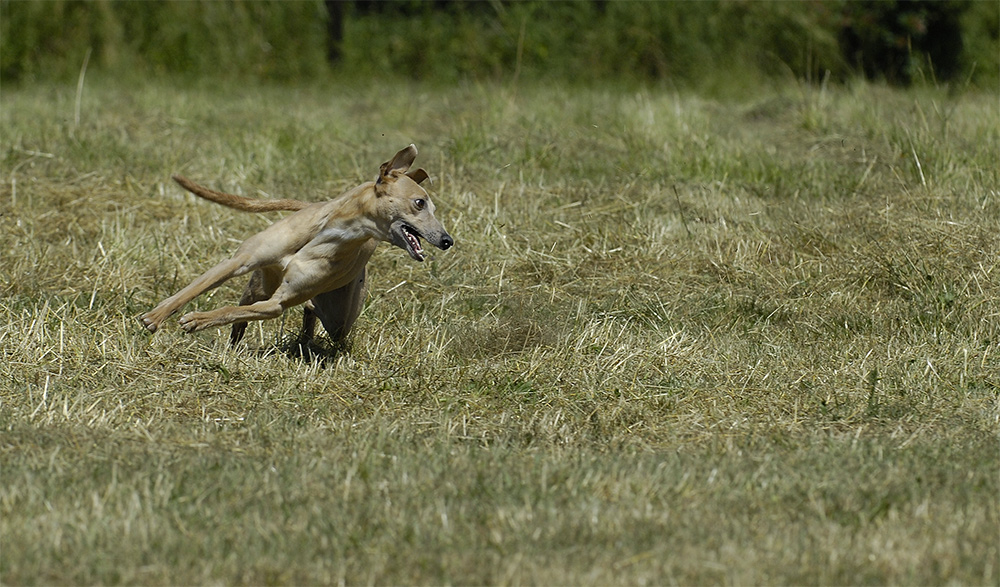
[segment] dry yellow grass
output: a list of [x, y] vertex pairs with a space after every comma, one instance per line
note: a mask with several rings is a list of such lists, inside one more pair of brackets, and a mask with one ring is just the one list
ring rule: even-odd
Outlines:
[[[1000, 121], [994, 96], [860, 86], [830, 90], [790, 87], [727, 104], [666, 92], [494, 86], [445, 89], [421, 86], [254, 88], [236, 98], [220, 90], [156, 86], [121, 89], [97, 79], [89, 82], [76, 124], [73, 87], [6, 88], [0, 100], [0, 289], [0, 580], [5, 583], [769, 583], [996, 583], [1000, 567], [997, 442], [1000, 413], [1000, 200], [997, 161]], [[318, 345], [315, 361], [287, 356], [283, 342], [298, 328], [299, 313], [250, 328], [247, 345], [230, 351], [223, 331], [183, 336], [173, 323], [151, 338], [135, 319], [270, 221], [197, 201], [168, 182], [174, 171], [226, 190], [320, 200], [370, 177], [385, 158], [412, 140], [436, 182], [431, 191], [457, 246], [419, 266], [385, 246], [371, 266], [372, 295], [346, 354]], [[242, 284], [234, 283], [196, 301], [198, 308], [232, 303]]]

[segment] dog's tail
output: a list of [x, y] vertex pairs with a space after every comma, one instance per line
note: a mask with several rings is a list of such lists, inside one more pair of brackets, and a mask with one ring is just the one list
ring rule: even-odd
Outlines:
[[180, 175], [172, 175], [173, 179], [186, 190], [198, 196], [222, 205], [239, 210], [248, 212], [295, 211], [305, 208], [311, 203], [290, 199], [276, 199], [272, 200], [248, 198], [232, 194], [218, 192], [197, 184]]

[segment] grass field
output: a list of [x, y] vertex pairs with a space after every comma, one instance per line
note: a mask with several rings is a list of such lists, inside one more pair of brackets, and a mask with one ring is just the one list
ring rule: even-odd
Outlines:
[[[387, 82], [299, 87], [174, 88], [164, 83], [123, 87], [91, 75], [78, 96], [76, 86], [5, 87], [0, 102], [0, 582], [7, 584], [705, 584], [997, 584], [1000, 579], [1000, 167], [1000, 116], [995, 95], [924, 88], [903, 92], [872, 85], [822, 89], [789, 85], [724, 103], [664, 90], [475, 85], [448, 88]], [[239, 213], [186, 195], [168, 179], [176, 171], [216, 188], [258, 196], [325, 199], [374, 176], [380, 163], [411, 141], [417, 144], [441, 218], [458, 244], [421, 265], [383, 244], [372, 261], [370, 298], [346, 353], [319, 342], [314, 361], [284, 352], [302, 313], [250, 327], [246, 344], [230, 351], [225, 330], [183, 335], [173, 319], [153, 337], [136, 318], [233, 250], [238, 242], [276, 218]], [[207, 309], [235, 302], [244, 283], [238, 279], [191, 304]]]

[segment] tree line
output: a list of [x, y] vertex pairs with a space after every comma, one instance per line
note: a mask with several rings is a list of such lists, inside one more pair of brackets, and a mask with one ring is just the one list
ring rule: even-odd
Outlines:
[[705, 0], [697, 2], [635, 2], [627, 0], [585, 0], [570, 2], [491, 0], [360, 0], [133, 2], [122, 0], [4, 1], [0, 5], [0, 79], [6, 81], [72, 77], [88, 54], [94, 67], [117, 71], [184, 76], [250, 77], [286, 81], [337, 75], [394, 75], [446, 81], [469, 78], [550, 77], [596, 82], [623, 79], [690, 85], [708, 77], [746, 76], [761, 79], [792, 75], [809, 80], [863, 76], [905, 86], [919, 78], [941, 82], [969, 79], [990, 85], [997, 79], [1000, 3], [969, 0], [813, 0], [777, 3], [740, 0]]

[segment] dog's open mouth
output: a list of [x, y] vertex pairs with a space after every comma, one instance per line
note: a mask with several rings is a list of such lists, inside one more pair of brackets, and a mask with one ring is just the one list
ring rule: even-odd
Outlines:
[[400, 227], [406, 245], [406, 249], [412, 258], [419, 262], [424, 260], [423, 250], [420, 241], [420, 237], [416, 230], [406, 224], [402, 224]]

